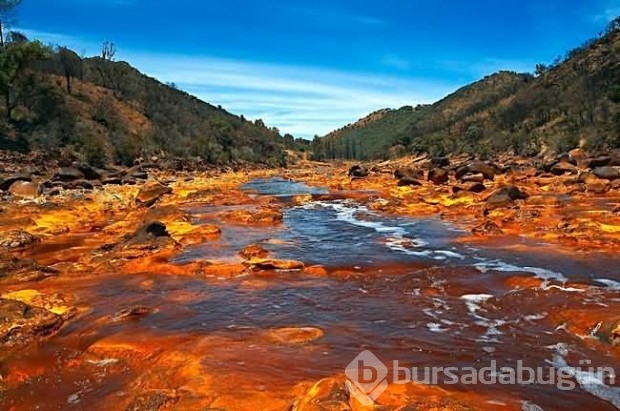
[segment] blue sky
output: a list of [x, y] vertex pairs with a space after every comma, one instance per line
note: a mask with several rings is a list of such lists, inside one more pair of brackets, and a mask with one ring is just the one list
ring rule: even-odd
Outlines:
[[611, 19], [620, 14], [620, 0], [471, 0], [466, 2], [457, 0], [316, 0], [310, 1], [288, 0], [175, 0], [23, 0], [17, 15], [17, 27], [31, 37], [70, 47], [87, 55], [99, 54], [101, 42], [108, 40], [117, 44], [117, 59], [127, 61], [144, 72], [166, 82], [174, 82], [181, 88], [209, 102], [251, 119], [261, 118], [269, 125], [302, 137], [324, 134], [380, 108], [433, 102], [459, 87], [499, 70], [532, 71], [537, 62], [549, 62], [597, 34]]

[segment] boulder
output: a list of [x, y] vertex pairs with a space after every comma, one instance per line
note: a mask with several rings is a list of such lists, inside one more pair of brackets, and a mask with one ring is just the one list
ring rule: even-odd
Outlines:
[[574, 163], [582, 161], [586, 159], [586, 155], [583, 149], [579, 148], [577, 148], [572, 150], [568, 153], [570, 161]]
[[149, 237], [153, 238], [162, 237], [170, 237], [165, 224], [159, 221], [154, 221], [148, 223], [141, 227], [134, 233], [133, 238], [140, 238]]
[[231, 210], [220, 214], [221, 218], [227, 221], [232, 222], [255, 224], [273, 224], [280, 223], [283, 219], [283, 214], [276, 210], [265, 208], [258, 211], [242, 210]]
[[142, 186], [137, 195], [135, 200], [137, 204], [142, 206], [149, 207], [156, 203], [160, 198], [167, 194], [172, 193], [172, 188], [166, 186], [157, 182], [149, 182]]
[[0, 298], [0, 347], [22, 347], [32, 343], [43, 337], [50, 335], [59, 329], [63, 323], [62, 318], [58, 315], [51, 312], [43, 308], [32, 306], [23, 302], [9, 299]]
[[422, 183], [412, 177], [408, 176], [403, 176], [398, 182], [397, 186], [422, 186]]
[[348, 174], [349, 177], [358, 178], [368, 177], [369, 173], [368, 169], [363, 166], [359, 165], [354, 165], [349, 169]]
[[478, 173], [480, 174], [472, 174], [466, 175], [461, 178], [462, 183], [480, 183], [480, 184], [484, 183], [485, 178], [484, 174]]
[[497, 173], [497, 168], [494, 166], [489, 164], [482, 161], [473, 161], [468, 164], [464, 166], [457, 169], [455, 176], [457, 180], [461, 180], [464, 177], [469, 174], [482, 174], [486, 180], [494, 180], [495, 176]]
[[91, 190], [95, 187], [94, 186], [90, 181], [87, 181], [83, 179], [80, 180], [68, 181], [62, 183], [62, 188], [66, 190], [81, 190], [79, 189]]
[[609, 166], [612, 160], [611, 156], [600, 156], [598, 157], [593, 158], [586, 160], [585, 159], [584, 165], [589, 168], [593, 169], [599, 167]]
[[31, 175], [29, 174], [23, 173], [25, 174], [17, 174], [4, 179], [5, 180], [0, 180], [0, 191], [8, 191], [11, 186], [16, 182], [21, 181], [29, 182], [32, 181]]
[[293, 270], [302, 270], [305, 266], [303, 262], [290, 260], [282, 260], [266, 259], [262, 260], [252, 260], [249, 262], [252, 266], [261, 270], [286, 270], [284, 271]]
[[263, 259], [269, 256], [269, 252], [263, 248], [260, 244], [252, 244], [247, 246], [242, 250], [239, 253], [242, 257], [248, 260], [259, 258]]
[[428, 181], [434, 182], [433, 183], [433, 184], [438, 185], [444, 184], [448, 182], [449, 180], [449, 174], [447, 170], [442, 168], [435, 168], [431, 170], [430, 169], [428, 176]]
[[34, 245], [40, 242], [39, 238], [25, 231], [21, 230], [12, 230], [5, 232], [0, 232], [0, 246], [7, 249], [14, 250], [26, 248]]
[[72, 167], [61, 167], [58, 172], [54, 178], [56, 180], [64, 182], [68, 182], [78, 180], [84, 180], [85, 176], [79, 169]]
[[465, 183], [461, 186], [465, 192], [466, 191], [476, 193], [481, 193], [485, 191], [486, 189], [485, 185], [479, 182], [468, 182], [470, 183]]
[[499, 207], [511, 204], [517, 200], [523, 200], [528, 198], [528, 195], [515, 186], [507, 186], [499, 189], [489, 196], [486, 201], [487, 205], [494, 207]]
[[137, 166], [133, 167], [127, 171], [127, 177], [135, 180], [136, 179], [140, 179], [144, 180], [148, 179], [148, 174], [146, 170], [141, 166]]
[[549, 171], [554, 175], [559, 176], [566, 174], [575, 174], [577, 171], [577, 167], [567, 161], [559, 161], [549, 167]]
[[105, 170], [98, 169], [91, 166], [87, 164], [80, 164], [75, 167], [84, 175], [85, 179], [90, 181], [99, 180], [101, 179], [103, 174], [105, 174]]
[[450, 161], [448, 157], [437, 157], [430, 159], [430, 163], [431, 167], [436, 168], [442, 168], [447, 167], [450, 165]]
[[25, 181], [17, 181], [11, 185], [8, 191], [13, 195], [19, 197], [34, 198], [40, 196], [42, 193], [42, 186], [38, 183], [31, 182]]
[[581, 184], [585, 184], [598, 181], [599, 179], [598, 177], [591, 173], [587, 172], [581, 172], [578, 177], [577, 179], [577, 183]]
[[596, 181], [587, 182], [586, 187], [587, 192], [593, 193], [596, 194], [603, 194], [607, 193], [610, 189], [610, 184], [607, 180], [599, 179]]
[[116, 321], [114, 322], [130, 319], [135, 319], [147, 316], [155, 311], [155, 310], [147, 307], [138, 305], [138, 306], [125, 307], [117, 311], [112, 317], [112, 321]]
[[417, 169], [409, 167], [398, 167], [394, 172], [394, 177], [397, 179], [401, 179], [404, 177], [409, 177], [413, 179], [422, 179], [424, 176], [424, 171], [420, 169]]
[[620, 170], [614, 167], [608, 166], [598, 167], [593, 169], [592, 173], [599, 178], [612, 181], [620, 178]]

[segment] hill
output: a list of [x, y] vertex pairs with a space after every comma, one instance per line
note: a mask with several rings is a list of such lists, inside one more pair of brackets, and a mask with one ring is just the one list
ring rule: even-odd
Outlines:
[[466, 153], [484, 156], [510, 151], [525, 155], [533, 155], [545, 151], [562, 152], [582, 144], [591, 149], [600, 149], [620, 146], [620, 18], [612, 22], [604, 34], [567, 53], [564, 59], [559, 59], [550, 66], [540, 64], [536, 68], [536, 75], [510, 72], [499, 72], [461, 89], [430, 106], [404, 107], [398, 110], [387, 110], [384, 116], [357, 126], [343, 128], [313, 142], [316, 159], [335, 158], [369, 159], [386, 158], [404, 153], [427, 152], [438, 155], [449, 153]]
[[297, 148], [302, 142], [289, 135], [282, 137], [277, 129], [267, 127], [262, 121], [250, 122], [177, 89], [173, 84], [164, 84], [143, 74], [125, 62], [113, 61], [113, 48], [104, 49], [103, 57], [82, 58], [72, 51], [63, 47], [52, 49], [13, 33], [4, 51], [0, 51], [0, 91], [4, 95], [0, 107], [0, 148], [23, 151], [37, 150], [69, 152], [94, 165], [101, 166], [112, 163], [131, 164], [137, 157], [164, 156], [188, 159], [199, 157], [200, 161], [212, 164], [263, 163], [274, 166], [283, 164], [285, 157], [284, 148]]

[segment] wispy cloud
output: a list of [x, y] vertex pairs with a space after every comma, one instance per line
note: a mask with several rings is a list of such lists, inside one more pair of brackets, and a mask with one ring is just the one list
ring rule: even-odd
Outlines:
[[[249, 119], [263, 119], [268, 125], [278, 127], [281, 131], [308, 138], [316, 134], [322, 135], [358, 119], [375, 110], [388, 107], [394, 108], [436, 101], [454, 89], [457, 84], [447, 84], [424, 78], [414, 79], [397, 76], [385, 76], [316, 67], [254, 62], [211, 57], [148, 53], [119, 48], [117, 58], [129, 62], [143, 72], [164, 82], [173, 82], [181, 88], [214, 105], [219, 105], [236, 114], [242, 114]], [[43, 41], [66, 45], [79, 51], [85, 50], [89, 54], [98, 54], [100, 46], [97, 42], [64, 35], [28, 30], [22, 30], [29, 36]]]
[[321, 135], [354, 121], [377, 109], [433, 102], [448, 92], [455, 86], [437, 83], [430, 80], [414, 80], [395, 77], [371, 75], [320, 68], [226, 60], [210, 58], [195, 58], [165, 55], [138, 55], [133, 55], [132, 62], [149, 74], [165, 81], [171, 81], [200, 98], [213, 104], [219, 104], [228, 109], [252, 119], [261, 118], [269, 125], [277, 126], [281, 131], [304, 137], [310, 137], [315, 134]]

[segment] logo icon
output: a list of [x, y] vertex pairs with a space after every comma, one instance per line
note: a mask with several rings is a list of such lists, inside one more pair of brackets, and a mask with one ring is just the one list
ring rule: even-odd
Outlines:
[[388, 369], [372, 352], [367, 350], [361, 353], [346, 367], [345, 372], [351, 384], [348, 384], [350, 393], [358, 402], [364, 406], [370, 406], [374, 404], [376, 399], [388, 388], [388, 383], [385, 378], [388, 374]]

